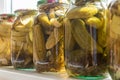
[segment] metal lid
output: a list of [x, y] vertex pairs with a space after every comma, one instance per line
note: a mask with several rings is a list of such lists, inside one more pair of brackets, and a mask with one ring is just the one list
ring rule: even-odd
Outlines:
[[42, 4], [46, 4], [47, 2], [47, 0], [40, 0], [37, 2], [37, 6], [41, 5]]
[[57, 1], [54, 0], [47, 0], [47, 3], [53, 3]]
[[0, 14], [0, 22], [3, 21], [7, 20], [9, 22], [13, 22], [15, 18], [15, 15], [13, 14]]

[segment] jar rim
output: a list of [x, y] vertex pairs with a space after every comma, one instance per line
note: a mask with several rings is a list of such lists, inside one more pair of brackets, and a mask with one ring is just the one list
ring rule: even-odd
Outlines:
[[13, 16], [14, 18], [15, 14], [3, 13], [1, 14], [0, 15], [1, 16], [11, 16], [12, 17]]

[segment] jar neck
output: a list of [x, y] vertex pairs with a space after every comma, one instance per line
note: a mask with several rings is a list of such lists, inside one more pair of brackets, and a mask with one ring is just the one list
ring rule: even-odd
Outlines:
[[100, 2], [102, 0], [71, 0], [70, 2], [71, 4], [79, 6], [80, 4], [80, 6], [84, 5], [88, 3]]
[[22, 14], [25, 15], [33, 15], [33, 16], [37, 14], [39, 12], [36, 10], [29, 10], [24, 13]]
[[26, 13], [27, 9], [18, 9], [14, 11], [14, 12], [16, 16], [22, 15], [25, 11]]
[[30, 9], [31, 10], [27, 9], [19, 9], [21, 10], [16, 10], [15, 12], [16, 16], [23, 15], [35, 15], [39, 12], [38, 11], [33, 9], [34, 10]]

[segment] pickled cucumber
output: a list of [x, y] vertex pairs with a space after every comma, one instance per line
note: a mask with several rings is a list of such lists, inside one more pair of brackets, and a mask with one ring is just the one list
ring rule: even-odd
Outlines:
[[64, 20], [65, 28], [65, 50], [70, 51], [74, 48], [75, 42], [75, 41], [72, 34], [72, 26], [69, 19], [65, 18]]
[[102, 26], [103, 24], [103, 23], [99, 18], [95, 17], [90, 17], [92, 18], [88, 18], [86, 21], [86, 24], [90, 26], [90, 27], [94, 27], [94, 28], [98, 29], [104, 26]]
[[101, 28], [97, 30], [99, 31], [97, 32], [98, 36], [98, 41], [97, 41], [99, 45], [103, 48], [105, 48], [107, 45], [107, 40], [109, 39], [107, 39], [109, 35], [109, 27], [108, 23], [109, 23], [108, 10], [105, 10], [103, 13], [105, 14], [101, 16], [103, 16], [103, 22], [104, 22]]
[[113, 15], [112, 21], [111, 24], [111, 31], [112, 31], [117, 34], [120, 34], [120, 23], [119, 25], [120, 21], [119, 23], [120, 19], [120, 16]]
[[32, 36], [37, 36], [33, 39], [34, 41], [33, 46], [34, 46], [33, 50], [34, 54], [33, 54], [35, 59], [39, 61], [40, 59], [41, 61], [44, 60], [46, 54], [46, 50], [45, 45], [44, 35], [42, 31], [42, 27], [40, 25], [36, 24], [33, 29], [33, 31], [34, 35]]
[[102, 53], [104, 51], [102, 49], [91, 36], [87, 31], [85, 25], [84, 21], [83, 21], [79, 19], [75, 19], [77, 20], [73, 20], [71, 21], [72, 29], [72, 33], [74, 38], [81, 48], [89, 51], [93, 51], [95, 49], [93, 48], [96, 44], [96, 48], [98, 52]]
[[47, 40], [46, 45], [46, 49], [50, 49], [54, 47], [63, 37], [64, 31], [62, 27], [58, 28], [54, 28], [54, 30], [51, 34]]
[[42, 13], [38, 15], [38, 20], [42, 25], [43, 27], [47, 28], [51, 27], [51, 24], [49, 19], [46, 13]]
[[[93, 16], [98, 13], [98, 8], [97, 10], [96, 6], [92, 5], [89, 5], [84, 7], [80, 8], [82, 7], [77, 7], [72, 9], [67, 13], [66, 17], [70, 19], [83, 18], [89, 18]], [[76, 14], [77, 14], [77, 15], [76, 16]]]

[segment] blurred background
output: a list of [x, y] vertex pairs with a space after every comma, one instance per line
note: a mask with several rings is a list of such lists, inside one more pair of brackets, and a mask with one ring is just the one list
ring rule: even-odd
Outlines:
[[[37, 1], [39, 0], [0, 0], [0, 13], [12, 13], [17, 9], [36, 9], [37, 8], [36, 4], [37, 6]], [[107, 1], [109, 5], [109, 3], [111, 1], [113, 0], [105, 0], [104, 0], [102, 1]], [[63, 1], [64, 3], [64, 0], [60, 0]]]
[[0, 13], [12, 13], [17, 9], [24, 9], [22, 8], [29, 9], [36, 9], [37, 8], [36, 4], [37, 6], [37, 1], [39, 0], [0, 0]]

